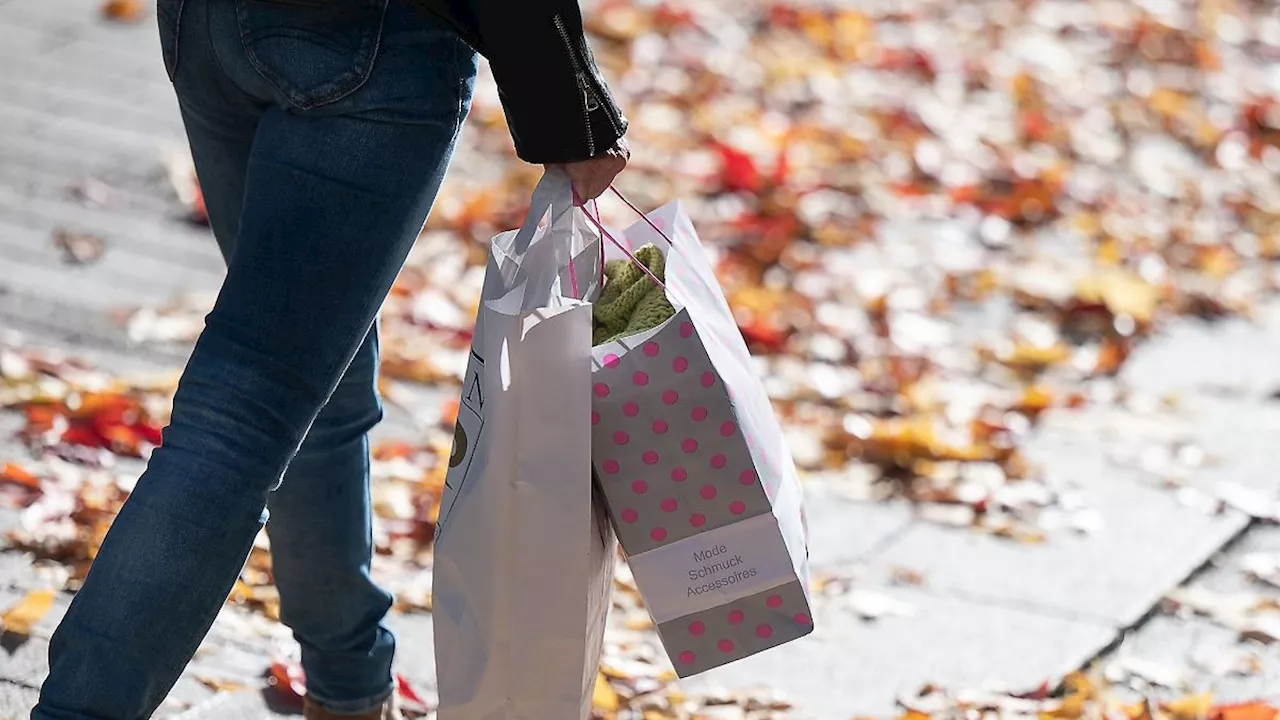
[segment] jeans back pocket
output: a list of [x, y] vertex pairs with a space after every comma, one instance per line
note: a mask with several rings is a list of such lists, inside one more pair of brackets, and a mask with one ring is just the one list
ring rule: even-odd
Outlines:
[[290, 104], [299, 109], [309, 109], [339, 100], [359, 88], [372, 72], [380, 41], [387, 0], [235, 0], [238, 27], [247, 58], [254, 67]]

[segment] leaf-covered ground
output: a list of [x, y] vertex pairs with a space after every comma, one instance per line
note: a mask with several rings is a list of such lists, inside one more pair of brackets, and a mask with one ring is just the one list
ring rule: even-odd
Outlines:
[[[679, 197], [694, 217], [804, 473], [865, 501], [906, 500], [921, 519], [1025, 543], [1054, 542], [1058, 534], [1097, 532], [1100, 517], [1074, 489], [1057, 486], [1023, 451], [1044, 414], [1139, 402], [1117, 377], [1133, 351], [1177, 318], [1248, 318], [1276, 292], [1280, 237], [1280, 15], [1270, 3], [1218, 0], [897, 2], [831, 6], [714, 0], [644, 3], [604, 0], [588, 13], [597, 55], [631, 121], [635, 160], [619, 187], [645, 208]], [[382, 314], [384, 393], [413, 414], [416, 431], [374, 449], [379, 574], [397, 593], [401, 612], [429, 611], [430, 541], [456, 405], [418, 401], [422, 385], [452, 391], [462, 371], [489, 236], [518, 224], [538, 171], [515, 161], [491, 80], [485, 75], [454, 171]], [[0, 350], [0, 403], [18, 419], [25, 454], [0, 459], [0, 501], [21, 511], [9, 543], [52, 568], [51, 588], [75, 590], [149, 449], [159, 442], [174, 377], [120, 378], [59, 355], [15, 345]], [[907, 717], [988, 714], [1075, 717], [1275, 720], [1267, 704], [1221, 706], [1199, 693], [1134, 704], [1132, 690], [1169, 680], [1159, 665], [1116, 661], [1110, 667], [1012, 694], [929, 688], [903, 703]], [[602, 718], [787, 717], [787, 703], [770, 695], [684, 697], [673, 681], [634, 588], [623, 574], [596, 700]], [[1189, 588], [1170, 597], [1168, 610], [1198, 614], [1235, 631], [1248, 648], [1276, 646], [1276, 594], [1223, 600]], [[136, 342], [183, 343], [195, 338], [211, 297], [192, 295], [158, 307], [128, 308], [128, 334]], [[1213, 448], [1175, 442], [1126, 458], [1171, 488], [1213, 461]], [[270, 619], [278, 614], [266, 542], [260, 542], [229, 601]], [[1280, 521], [1280, 498], [1226, 485], [1218, 492], [1190, 499], [1211, 512], [1230, 506], [1265, 521]], [[820, 576], [814, 593], [846, 596], [853, 611], [874, 619], [903, 609], [841, 577]], [[99, 263], [111, 247], [92, 232], [58, 231], [50, 239], [70, 266]], [[181, 157], [168, 168], [175, 196], [198, 223], [204, 217], [199, 191]], [[41, 589], [4, 614], [5, 631], [20, 637], [49, 606]], [[110, 2], [102, 10], [114, 22], [146, 20], [140, 3]], [[286, 657], [269, 680], [287, 697], [301, 688]], [[1246, 570], [1259, 584], [1276, 583], [1273, 557], [1258, 557]], [[99, 202], [111, 189], [89, 184], [74, 189], [86, 204]], [[404, 685], [406, 701], [430, 707], [430, 693]], [[606, 218], [629, 223], [625, 209], [605, 204]], [[925, 582], [905, 570], [897, 583]]]

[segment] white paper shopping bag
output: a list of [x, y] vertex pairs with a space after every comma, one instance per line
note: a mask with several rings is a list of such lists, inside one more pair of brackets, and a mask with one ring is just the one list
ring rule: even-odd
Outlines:
[[[611, 588], [615, 541], [598, 495], [592, 490], [590, 413], [591, 307], [582, 299], [594, 293], [600, 248], [575, 227], [567, 177], [549, 172], [535, 191], [529, 217], [519, 232], [504, 233], [493, 240], [460, 407], [453, 453], [437, 527], [433, 596], [440, 720], [571, 720], [588, 718]], [[544, 229], [535, 226], [548, 207], [553, 217]]]

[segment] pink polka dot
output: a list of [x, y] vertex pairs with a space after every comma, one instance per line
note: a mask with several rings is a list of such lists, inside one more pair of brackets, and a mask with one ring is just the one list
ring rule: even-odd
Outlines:
[[667, 406], [674, 405], [679, 399], [679, 394], [674, 390], [665, 390], [662, 395], [662, 400]]
[[659, 460], [659, 456], [657, 452], [651, 450], [643, 453], [642, 460], [646, 465], [653, 465], [657, 464]]
[[720, 426], [720, 434], [724, 437], [730, 437], [736, 432], [736, 424], [731, 421], [727, 421]]
[[591, 418], [592, 425], [598, 425], [601, 420], [601, 417], [599, 413], [593, 410]]
[[773, 632], [771, 625], [765, 623], [757, 625], [756, 629], [756, 636], [762, 638], [768, 638], [772, 636]]
[[610, 353], [603, 356], [602, 363], [606, 368], [616, 368], [620, 363], [620, 359], [618, 355]]
[[684, 482], [688, 476], [687, 471], [681, 467], [676, 467], [670, 472], [671, 479], [677, 482]]
[[703, 387], [708, 388], [715, 384], [715, 373], [708, 371], [702, 374], [700, 378], [700, 382]]
[[638, 512], [634, 509], [630, 508], [626, 508], [620, 514], [623, 521], [629, 524], [638, 521]]
[[781, 606], [783, 602], [781, 596], [777, 595], [771, 595], [766, 599], [766, 603], [768, 607], [772, 608], [776, 608]]
[[746, 504], [741, 500], [735, 500], [730, 505], [730, 510], [733, 515], [742, 515], [746, 509]]
[[618, 431], [614, 433], [613, 438], [614, 442], [619, 445], [626, 445], [629, 443], [630, 439], [628, 434], [622, 431]]
[[681, 442], [681, 446], [682, 450], [687, 453], [692, 453], [697, 451], [698, 447], [697, 441], [692, 438], [688, 438]]
[[656, 527], [650, 532], [650, 537], [655, 541], [660, 541], [664, 540], [667, 536], [667, 532], [664, 528], [660, 527]]
[[673, 360], [672, 367], [673, 371], [677, 373], [683, 373], [687, 371], [689, 364], [688, 358], [678, 357]]
[[594, 385], [594, 392], [597, 397], [607, 397], [610, 393], [610, 387], [604, 383], [598, 383]]
[[699, 422], [704, 421], [708, 415], [708, 409], [702, 406], [698, 406], [693, 409], [691, 415], [692, 419]]
[[737, 625], [742, 623], [745, 618], [744, 612], [740, 610], [732, 610], [728, 616], [728, 622], [732, 625]]
[[706, 484], [701, 487], [699, 494], [705, 499], [714, 499], [717, 495], [717, 490], [715, 486], [710, 484]]
[[808, 614], [802, 613], [798, 613], [793, 616], [793, 620], [796, 624], [803, 625], [807, 626], [813, 624], [811, 619]]
[[660, 352], [660, 346], [655, 342], [651, 341], [644, 344], [643, 349], [644, 354], [648, 357], [656, 357]]
[[673, 498], [664, 498], [661, 502], [661, 509], [665, 512], [674, 512], [678, 506], [677, 500]]
[[688, 630], [691, 635], [700, 636], [704, 634], [706, 628], [703, 622], [695, 620], [689, 623]]
[[696, 659], [696, 655], [690, 651], [684, 651], [679, 654], [679, 662], [684, 665], [689, 665], [694, 663]]
[[694, 527], [701, 527], [705, 525], [706, 521], [705, 515], [699, 513], [695, 513], [690, 516], [689, 523]]
[[680, 336], [687, 339], [692, 336], [694, 331], [694, 325], [690, 322], [683, 322], [680, 328]]
[[652, 424], [652, 429], [655, 434], [665, 434], [669, 429], [668, 423], [661, 419], [657, 419]]
[[648, 490], [648, 485], [645, 480], [639, 479], [641, 480], [635, 480], [631, 485], [632, 491], [638, 494], [645, 494]]
[[744, 470], [739, 477], [739, 483], [744, 486], [749, 486], [754, 484], [759, 481], [756, 474], [753, 470]]
[[629, 402], [623, 405], [623, 413], [629, 417], [635, 417], [639, 412], [639, 407], [637, 403], [633, 402]]
[[619, 463], [615, 460], [607, 460], [602, 463], [602, 468], [606, 474], [616, 474], [620, 469]]
[[638, 371], [633, 374], [633, 381], [636, 386], [646, 386], [649, 382], [649, 378], [648, 374], [642, 371]]
[[710, 463], [711, 467], [715, 469], [723, 469], [727, 463], [727, 459], [725, 455], [721, 454], [716, 454], [711, 458]]
[[730, 653], [734, 651], [735, 646], [732, 640], [726, 639], [722, 639], [717, 644], [718, 649], [723, 653]]

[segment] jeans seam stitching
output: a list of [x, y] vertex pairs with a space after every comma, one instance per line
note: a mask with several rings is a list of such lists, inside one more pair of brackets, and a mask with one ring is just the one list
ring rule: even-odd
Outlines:
[[177, 74], [180, 56], [180, 47], [181, 31], [183, 16], [183, 10], [185, 6], [185, 0], [179, 0], [176, 17], [172, 33], [173, 51], [172, 66], [166, 69], [171, 83], [175, 82]]

